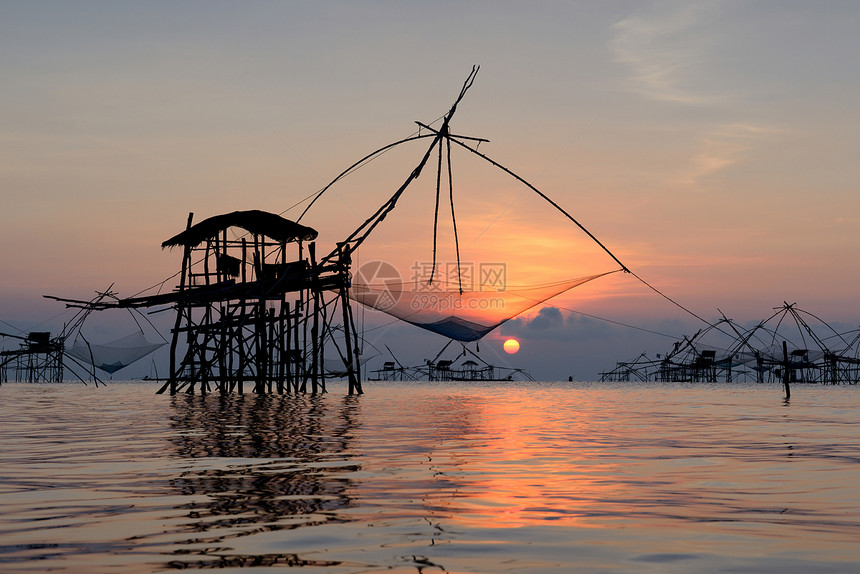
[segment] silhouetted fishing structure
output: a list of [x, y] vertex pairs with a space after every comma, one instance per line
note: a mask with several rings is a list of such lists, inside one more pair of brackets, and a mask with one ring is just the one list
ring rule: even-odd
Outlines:
[[[351, 306], [353, 300], [459, 343], [477, 342], [499, 325], [555, 296], [600, 277], [621, 271], [628, 273], [677, 306], [685, 308], [638, 277], [572, 215], [530, 183], [476, 148], [486, 139], [453, 134], [449, 125], [463, 97], [473, 84], [478, 68], [473, 67], [453, 104], [437, 126], [417, 122], [419, 133], [382, 147], [352, 164], [313, 197], [295, 222], [263, 211], [238, 211], [214, 216], [195, 224], [191, 213], [184, 231], [165, 241], [161, 247], [182, 249], [179, 284], [170, 292], [89, 302], [54, 298], [90, 312], [115, 308], [171, 307], [176, 313], [170, 344], [170, 370], [161, 392], [243, 392], [247, 384], [257, 393], [325, 392], [326, 377], [347, 377], [350, 394], [362, 392], [360, 358], [363, 342], [358, 335]], [[537, 285], [513, 285], [492, 278], [477, 283], [464, 281], [454, 200], [452, 149], [463, 150], [524, 185], [582, 232], [620, 267], [613, 270]], [[405, 282], [355, 282], [351, 278], [351, 264], [356, 251], [389, 215], [435, 154], [436, 164], [431, 273], [425, 280]], [[317, 231], [300, 223], [305, 215], [335, 183], [397, 145], [424, 140], [431, 140], [419, 162], [393, 194], [360, 226], [326, 254], [319, 258], [314, 241]], [[484, 380], [500, 376], [494, 367], [469, 359], [469, 365], [433, 361], [421, 367], [431, 380]], [[437, 240], [443, 191], [448, 193], [457, 269], [446, 277], [437, 277]], [[325, 356], [336, 352], [344, 368], [327, 369]]]
[[[459, 104], [474, 81], [479, 68], [474, 66], [456, 100], [437, 128], [417, 121], [420, 130], [417, 134], [383, 147], [355, 162], [315, 195], [300, 217], [298, 222], [330, 188], [348, 174], [396, 146], [428, 138], [431, 143], [416, 166], [404, 182], [382, 206], [342, 243], [344, 250], [353, 254], [395, 208], [406, 189], [417, 180], [432, 156], [436, 155], [435, 206], [433, 225], [432, 258], [429, 275], [417, 281], [392, 281], [356, 283], [350, 294], [356, 301], [424, 329], [461, 342], [477, 341], [506, 321], [558, 295], [590, 281], [620, 271], [630, 272], [603, 244], [569, 213], [530, 183], [478, 150], [475, 145], [489, 140], [454, 134], [450, 131], [450, 121]], [[506, 174], [540, 197], [580, 230], [621, 268], [610, 271], [538, 285], [516, 285], [481, 282], [471, 284], [464, 280], [454, 202], [452, 148], [464, 150]], [[452, 275], [437, 277], [437, 248], [440, 207], [443, 191], [447, 191], [450, 208], [456, 265]], [[489, 305], [491, 299], [497, 304]]]
[[717, 382], [749, 382], [786, 384], [790, 383], [857, 384], [860, 380], [860, 330], [841, 334], [818, 317], [791, 304], [785, 303], [769, 317], [751, 328], [744, 328], [724, 316], [717, 322], [675, 343], [670, 351], [651, 360], [644, 353], [630, 361], [618, 362], [614, 369], [600, 373], [600, 381]]
[[[248, 384], [258, 393], [325, 392], [325, 339], [333, 343], [345, 364], [350, 393], [362, 393], [355, 343], [355, 332], [347, 291], [349, 287], [349, 254], [339, 248], [335, 252], [339, 257], [318, 261], [314, 241], [318, 231], [271, 213], [253, 210], [216, 215], [193, 225], [193, 214], [189, 214], [185, 230], [161, 243], [163, 248], [182, 248], [178, 286], [171, 292], [106, 301], [83, 302], [64, 299], [69, 305], [81, 305], [88, 310], [171, 306], [177, 311], [170, 343], [170, 366], [167, 380], [158, 392], [243, 392]], [[333, 316], [339, 309], [345, 327], [335, 332]], [[236, 238], [229, 230], [240, 230]], [[336, 344], [339, 332], [342, 344]]]
[[18, 348], [0, 351], [0, 382], [62, 382], [64, 374], [63, 361], [65, 338], [61, 336], [57, 337], [52, 337], [50, 332], [40, 332], [29, 332], [24, 336], [5, 333], [0, 333], [1, 337], [8, 337], [18, 341]]
[[131, 313], [138, 331], [116, 340], [100, 344], [92, 343], [85, 334], [83, 328], [91, 312], [100, 306], [106, 305], [105, 301], [116, 300], [116, 295], [109, 288], [90, 301], [75, 306], [80, 308], [59, 334], [52, 336], [50, 332], [36, 331], [21, 335], [0, 333], [0, 339], [8, 338], [19, 342], [17, 348], [0, 350], [0, 382], [62, 382], [68, 372], [81, 382], [103, 383], [95, 369], [112, 374], [148, 355], [166, 343], [148, 341], [139, 322]]
[[422, 364], [411, 366], [402, 364], [386, 344], [386, 348], [393, 360], [383, 362], [382, 367], [370, 372], [370, 380], [385, 381], [402, 381], [406, 380], [417, 381], [461, 381], [465, 382], [488, 381], [535, 380], [527, 370], [518, 368], [494, 365], [486, 361], [464, 344], [461, 345], [463, 351], [453, 358], [442, 359], [443, 354], [454, 341], [450, 339], [436, 355], [433, 359], [426, 359]]
[[[479, 341], [501, 324], [551, 298], [591, 281], [619, 271], [631, 273], [612, 252], [568, 212], [529, 182], [477, 149], [486, 139], [455, 134], [450, 130], [450, 122], [459, 104], [474, 81], [479, 68], [474, 66], [456, 100], [437, 128], [419, 121], [416, 134], [378, 149], [351, 165], [315, 195], [298, 219], [299, 222], [321, 197], [343, 178], [396, 146], [425, 139], [431, 140], [419, 163], [386, 202], [341, 244], [345, 252], [354, 253], [396, 207], [407, 188], [417, 180], [431, 159], [435, 157], [435, 207], [433, 217], [432, 257], [428, 276], [408, 281], [387, 277], [377, 281], [372, 278], [355, 278], [350, 294], [353, 300], [426, 330], [463, 344]], [[466, 279], [462, 263], [454, 197], [452, 150], [463, 151], [507, 175], [538, 196], [582, 232], [620, 267], [614, 270], [541, 284], [515, 285], [494, 279], [474, 281]], [[373, 374], [379, 378], [420, 377], [431, 380], [499, 380], [499, 369], [475, 356], [479, 361], [470, 360], [471, 364], [455, 365], [453, 361], [435, 359], [417, 367], [394, 366], [391, 360]], [[447, 194], [456, 260], [453, 271], [447, 274], [437, 273], [437, 249], [440, 220], [440, 208]], [[507, 369], [504, 379], [520, 369]]]

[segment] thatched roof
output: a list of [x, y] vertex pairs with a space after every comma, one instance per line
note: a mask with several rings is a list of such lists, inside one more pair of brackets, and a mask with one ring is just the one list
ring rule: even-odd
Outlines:
[[194, 247], [206, 239], [215, 237], [225, 229], [229, 227], [239, 227], [251, 233], [263, 235], [275, 240], [288, 242], [314, 240], [319, 233], [315, 230], [274, 214], [258, 210], [235, 211], [235, 212], [214, 216], [200, 222], [162, 243], [162, 248], [180, 246]]

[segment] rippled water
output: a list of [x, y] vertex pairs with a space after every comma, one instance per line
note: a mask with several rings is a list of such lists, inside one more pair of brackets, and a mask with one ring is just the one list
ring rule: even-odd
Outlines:
[[795, 386], [788, 404], [778, 386], [543, 383], [460, 386], [449, 383], [366, 383], [364, 397], [349, 397], [336, 385], [324, 396], [158, 396], [150, 383], [113, 383], [107, 386], [3, 384], [0, 390], [0, 572], [141, 572], [203, 568], [256, 570], [295, 567], [328, 573], [411, 572], [843, 572], [860, 570], [860, 387]]

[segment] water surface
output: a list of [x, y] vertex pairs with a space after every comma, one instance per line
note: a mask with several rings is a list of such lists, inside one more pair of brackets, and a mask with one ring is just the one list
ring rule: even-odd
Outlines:
[[453, 383], [368, 383], [364, 397], [348, 397], [337, 383], [323, 396], [156, 395], [153, 383], [114, 383], [97, 389], [76, 384], [3, 384], [0, 392], [0, 572], [145, 572], [211, 568], [257, 571], [293, 567], [328, 573], [413, 572], [845, 572], [860, 569], [860, 464], [860, 387], [793, 386], [791, 402], [784, 402], [779, 386], [747, 384], [498, 383], [464, 386]]

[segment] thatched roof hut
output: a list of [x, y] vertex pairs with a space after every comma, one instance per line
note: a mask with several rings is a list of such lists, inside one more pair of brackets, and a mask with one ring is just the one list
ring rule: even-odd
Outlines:
[[275, 240], [289, 242], [314, 240], [318, 234], [316, 230], [284, 218], [279, 215], [258, 210], [236, 211], [211, 217], [200, 222], [162, 243], [162, 248], [170, 248], [178, 246], [195, 247], [205, 240], [215, 237], [229, 227], [239, 227], [251, 233], [265, 236]]

